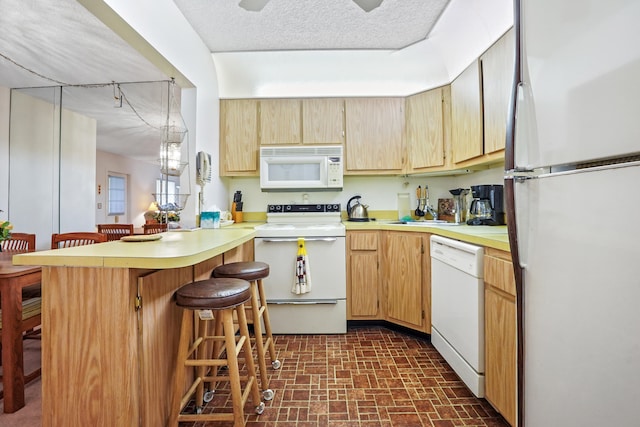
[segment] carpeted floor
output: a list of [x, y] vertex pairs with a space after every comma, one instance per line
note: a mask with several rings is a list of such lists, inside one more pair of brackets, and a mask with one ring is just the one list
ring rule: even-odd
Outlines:
[[[41, 380], [38, 378], [25, 386], [25, 407], [12, 414], [4, 414], [4, 401], [0, 398], [0, 426], [5, 427], [32, 427], [41, 426]], [[40, 340], [24, 340], [24, 357], [25, 371], [30, 372], [40, 365]], [[2, 384], [0, 384], [0, 389], [2, 388]]]

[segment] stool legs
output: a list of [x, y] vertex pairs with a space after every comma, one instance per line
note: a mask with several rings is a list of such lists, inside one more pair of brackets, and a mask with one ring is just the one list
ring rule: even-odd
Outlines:
[[[272, 361], [272, 368], [279, 369], [281, 365], [279, 360], [276, 359], [275, 348], [271, 332], [271, 328], [268, 313], [265, 296], [262, 290], [262, 279], [251, 282], [251, 306], [256, 346], [260, 376], [260, 381], [264, 400], [272, 400], [274, 396], [274, 392], [269, 387], [269, 377], [267, 373], [266, 366], [265, 356], [268, 350]], [[263, 341], [261, 318], [264, 322], [266, 334], [266, 341]]]
[[259, 279], [256, 284], [258, 289], [260, 301], [264, 304], [261, 307], [264, 322], [265, 326], [265, 330], [267, 338], [266, 345], [270, 354], [270, 358], [272, 361], [272, 368], [278, 370], [281, 366], [281, 362], [277, 358], [274, 342], [272, 334], [269, 315], [266, 302], [266, 298], [263, 285], [263, 280]]
[[[220, 320], [223, 336], [210, 336], [206, 335], [207, 328], [201, 328], [193, 344], [189, 345], [193, 331], [193, 320], [191, 311], [185, 309], [183, 313], [178, 353], [174, 392], [172, 400], [172, 409], [170, 419], [170, 426], [177, 426], [179, 421], [233, 421], [235, 427], [241, 427], [245, 425], [243, 408], [250, 395], [253, 402], [257, 404], [255, 410], [258, 415], [264, 411], [264, 404], [260, 399], [247, 324], [244, 303], [232, 308], [228, 308], [215, 311], [215, 317]], [[196, 394], [196, 406], [202, 405], [202, 388], [204, 382], [215, 382], [227, 379], [230, 383], [233, 413], [222, 413], [200, 414], [200, 408], [197, 414], [181, 414], [182, 410], [187, 404], [191, 396]], [[226, 358], [219, 358], [214, 354], [213, 359], [204, 359], [205, 354], [212, 354], [206, 351], [205, 343], [210, 340], [224, 342]], [[185, 382], [185, 367], [194, 367], [196, 371], [196, 377], [186, 393], [182, 394]], [[247, 370], [247, 377], [241, 377], [238, 364], [238, 355], [242, 351]], [[233, 313], [237, 314], [240, 336], [236, 341]], [[217, 369], [225, 365], [228, 369], [228, 376], [220, 376]], [[212, 376], [205, 376], [206, 367], [211, 368]], [[241, 380], [246, 380], [244, 392], [241, 387]], [[195, 354], [198, 358], [192, 359]]]

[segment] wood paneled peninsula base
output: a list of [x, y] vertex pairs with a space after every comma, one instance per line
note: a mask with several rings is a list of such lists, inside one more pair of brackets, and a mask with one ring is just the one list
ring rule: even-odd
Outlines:
[[23, 254], [14, 258], [15, 264], [42, 265], [42, 422], [44, 427], [94, 425], [123, 426], [156, 426], [167, 425], [180, 324], [181, 312], [172, 301], [174, 291], [188, 282], [209, 277], [213, 268], [226, 262], [253, 259], [253, 239], [255, 232], [250, 229], [213, 229], [162, 233], [162, 240], [138, 242], [115, 241], [89, 246]]

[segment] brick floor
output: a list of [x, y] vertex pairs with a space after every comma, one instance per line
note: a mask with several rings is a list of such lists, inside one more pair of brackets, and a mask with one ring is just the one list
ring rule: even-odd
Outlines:
[[[343, 335], [274, 335], [277, 355], [283, 366], [278, 370], [272, 370], [268, 358], [267, 363], [270, 374], [270, 387], [276, 392], [273, 400], [265, 402], [266, 408], [261, 416], [254, 413], [255, 404], [249, 401], [245, 407], [246, 425], [252, 427], [266, 426], [281, 427], [289, 426], [306, 427], [398, 427], [509, 426], [484, 399], [475, 398], [435, 349], [426, 339], [376, 326], [372, 327], [350, 327], [348, 333]], [[227, 386], [216, 391], [214, 400], [207, 404], [205, 411], [231, 411], [231, 406]], [[193, 423], [180, 423], [180, 427], [232, 427], [232, 422], [197, 422]]]

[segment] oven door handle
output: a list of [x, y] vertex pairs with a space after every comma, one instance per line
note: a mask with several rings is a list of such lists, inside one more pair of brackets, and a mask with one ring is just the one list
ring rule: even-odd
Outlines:
[[327, 299], [325, 300], [267, 300], [267, 304], [278, 305], [306, 305], [327, 304], [337, 304], [339, 300], [331, 299]]
[[[276, 242], [297, 242], [299, 238], [261, 238], [262, 241], [271, 243]], [[303, 238], [305, 242], [315, 241], [332, 242], [336, 241], [338, 239], [334, 237], [312, 237], [310, 238]]]

